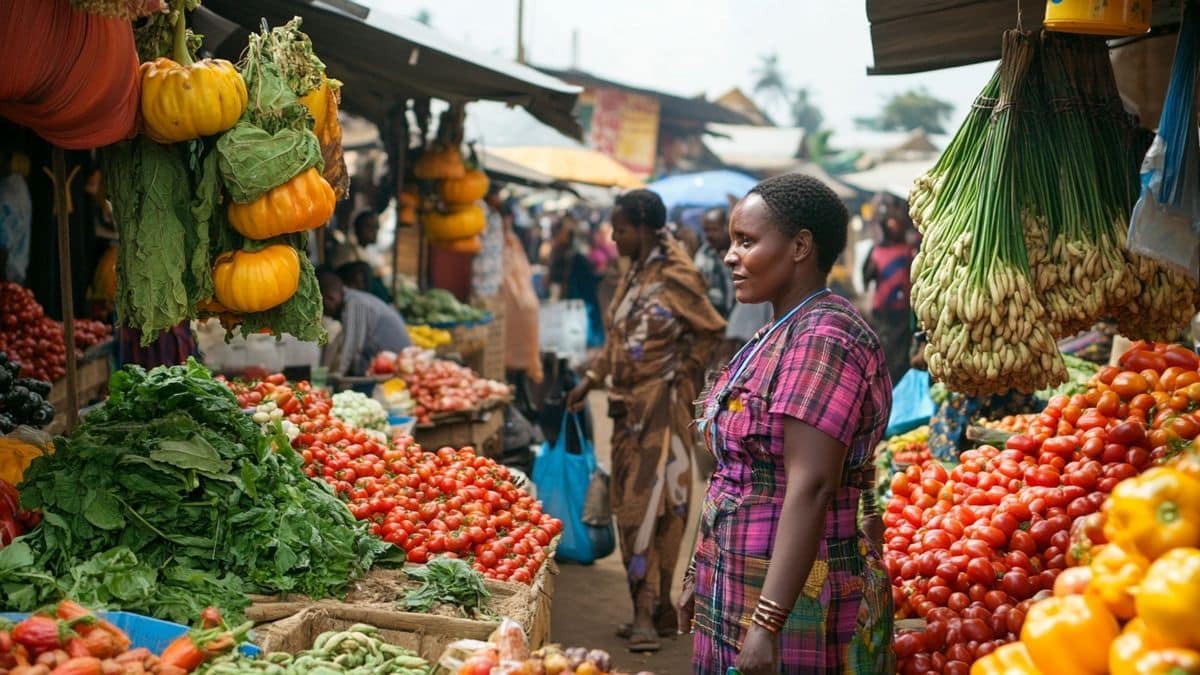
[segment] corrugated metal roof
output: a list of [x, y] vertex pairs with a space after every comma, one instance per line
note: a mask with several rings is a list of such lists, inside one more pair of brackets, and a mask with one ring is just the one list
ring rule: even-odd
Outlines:
[[242, 29], [225, 34], [223, 45], [207, 45], [225, 57], [236, 57], [245, 46], [246, 31], [258, 31], [264, 18], [270, 25], [281, 25], [295, 16], [303, 17], [302, 30], [308, 34], [331, 76], [344, 81], [343, 106], [377, 121], [385, 119], [397, 103], [411, 97], [429, 96], [452, 102], [495, 100], [523, 107], [541, 121], [571, 137], [580, 139], [582, 131], [573, 113], [580, 89], [535, 69], [462, 45], [419, 23], [372, 8], [364, 19], [318, 0], [207, 0], [196, 14], [198, 19], [216, 13]]
[[[872, 74], [901, 74], [928, 71], [999, 59], [1003, 31], [1017, 27], [1019, 6], [1023, 26], [1030, 30], [1041, 27], [1045, 11], [1046, 0], [901, 0], [865, 0], [874, 54], [874, 66], [867, 70]], [[1181, 18], [1182, 0], [1153, 0], [1152, 24], [1156, 30], [1175, 31]]]

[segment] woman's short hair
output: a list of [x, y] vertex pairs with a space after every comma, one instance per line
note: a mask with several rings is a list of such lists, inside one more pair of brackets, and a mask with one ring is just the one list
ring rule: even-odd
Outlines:
[[804, 230], [809, 230], [812, 234], [816, 249], [818, 265], [822, 272], [828, 273], [846, 246], [849, 215], [845, 205], [833, 190], [816, 178], [798, 173], [792, 173], [766, 179], [751, 189], [749, 193], [760, 195], [775, 218], [775, 223], [787, 236], [792, 237]]

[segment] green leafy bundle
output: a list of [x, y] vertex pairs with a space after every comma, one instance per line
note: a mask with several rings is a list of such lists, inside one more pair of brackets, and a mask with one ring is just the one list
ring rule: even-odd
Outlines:
[[[371, 536], [324, 484], [307, 478], [281, 432], [268, 440], [239, 408], [233, 395], [201, 366], [191, 360], [186, 366], [156, 368], [148, 373], [135, 366], [112, 375], [109, 401], [57, 447], [56, 454], [34, 460], [21, 487], [22, 504], [44, 511], [43, 525], [22, 540], [30, 547], [37, 566], [58, 580], [58, 589], [84, 600], [181, 621], [209, 603], [234, 612], [245, 606], [241, 592], [299, 592], [314, 598], [329, 597], [367, 570], [390, 546]], [[46, 598], [15, 596], [16, 609], [29, 610]], [[0, 564], [0, 586], [5, 582], [4, 565]]]
[[490, 597], [490, 593], [484, 584], [483, 577], [463, 560], [440, 557], [432, 560], [425, 566], [405, 570], [408, 578], [422, 583], [417, 590], [407, 593], [404, 602], [405, 608], [419, 612], [427, 612], [437, 604], [451, 604], [462, 608], [467, 616], [473, 617], [479, 614], [488, 614], [484, 604]]

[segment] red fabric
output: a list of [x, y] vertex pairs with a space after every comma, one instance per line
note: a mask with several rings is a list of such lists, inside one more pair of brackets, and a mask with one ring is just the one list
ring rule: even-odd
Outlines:
[[65, 149], [85, 149], [103, 146], [135, 136], [140, 92], [140, 74], [131, 23], [73, 10], [67, 0], [6, 0], [0, 3], [0, 64], [4, 64], [4, 73], [0, 80], [0, 116], [32, 129], [45, 139]]

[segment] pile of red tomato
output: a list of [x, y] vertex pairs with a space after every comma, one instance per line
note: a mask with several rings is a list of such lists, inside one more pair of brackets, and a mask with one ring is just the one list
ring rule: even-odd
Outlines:
[[435, 452], [426, 452], [409, 437], [398, 437], [390, 443], [332, 417], [330, 396], [310, 388], [306, 382], [288, 385], [282, 375], [273, 375], [252, 386], [229, 384], [244, 409], [270, 399], [301, 430], [291, 444], [302, 456], [306, 475], [326, 481], [345, 500], [356, 519], [370, 521], [372, 533], [404, 549], [410, 563], [423, 563], [438, 555], [463, 558], [488, 578], [529, 584], [547, 558], [546, 546], [562, 531], [562, 521], [542, 512], [542, 504], [514, 485], [508, 469], [468, 448], [442, 448]]
[[[53, 383], [66, 375], [66, 349], [63, 325], [46, 315], [31, 291], [13, 282], [1, 282], [0, 287], [0, 352], [5, 352], [12, 360], [21, 364], [21, 376]], [[75, 343], [78, 353], [109, 339], [112, 334], [111, 326], [97, 321], [82, 319], [75, 322]]]
[[1058, 573], [1076, 562], [1087, 548], [1103, 542], [1098, 512], [1115, 485], [1188, 446], [1200, 431], [1200, 357], [1183, 347], [1140, 343], [1122, 357], [1119, 368], [1103, 368], [1085, 394], [1055, 398], [1023, 434], [1011, 437], [1003, 450], [986, 446], [962, 453], [961, 463], [950, 471], [934, 460], [893, 476], [892, 497], [885, 511], [885, 563], [892, 581], [897, 618], [924, 618], [925, 630], [898, 632], [894, 642], [901, 673], [969, 673], [971, 663], [1000, 645], [1018, 638], [1027, 608], [1037, 596], [1050, 594]]
[[508, 384], [481, 377], [469, 368], [451, 361], [433, 357], [432, 352], [410, 346], [397, 355], [391, 352], [382, 352], [375, 357], [369, 369], [370, 373], [378, 375], [395, 375], [404, 381], [416, 404], [414, 412], [420, 424], [431, 423], [433, 416], [481, 409], [491, 402], [508, 400], [512, 394]]

